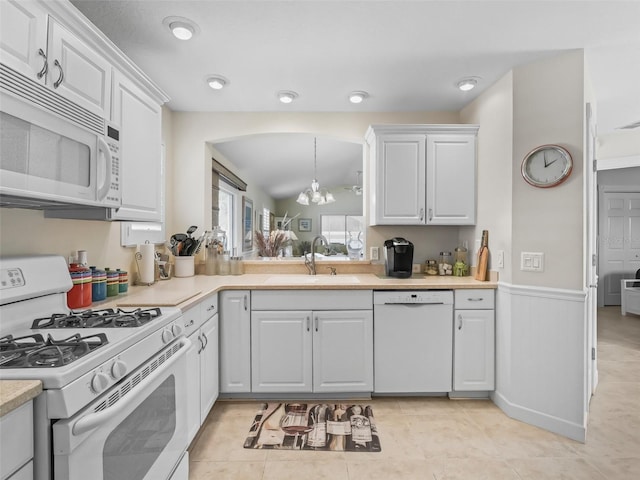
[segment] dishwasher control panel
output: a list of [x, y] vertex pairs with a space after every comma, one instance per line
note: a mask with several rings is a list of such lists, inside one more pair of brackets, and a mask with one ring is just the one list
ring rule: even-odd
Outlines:
[[374, 291], [374, 305], [393, 304], [444, 304], [446, 305], [453, 304], [453, 290], [424, 290], [402, 291], [397, 291]]

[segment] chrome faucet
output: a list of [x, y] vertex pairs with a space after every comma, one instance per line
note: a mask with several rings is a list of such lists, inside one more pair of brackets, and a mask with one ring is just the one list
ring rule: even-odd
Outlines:
[[311, 256], [310, 260], [305, 254], [305, 265], [308, 269], [310, 275], [316, 275], [315, 255], [315, 251], [316, 241], [320, 240], [321, 245], [328, 246], [328, 241], [323, 235], [319, 235], [315, 237], [311, 243]]

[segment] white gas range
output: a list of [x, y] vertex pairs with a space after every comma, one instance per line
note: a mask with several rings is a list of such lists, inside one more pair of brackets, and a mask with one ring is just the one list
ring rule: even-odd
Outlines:
[[34, 406], [36, 479], [74, 480], [87, 478], [87, 471], [96, 479], [166, 480], [185, 479], [187, 438], [186, 417], [186, 352], [189, 345], [180, 322], [181, 312], [176, 308], [138, 308], [70, 311], [66, 305], [66, 293], [72, 285], [64, 258], [56, 256], [0, 258], [0, 379], [35, 379], [43, 381], [43, 393], [36, 398]]

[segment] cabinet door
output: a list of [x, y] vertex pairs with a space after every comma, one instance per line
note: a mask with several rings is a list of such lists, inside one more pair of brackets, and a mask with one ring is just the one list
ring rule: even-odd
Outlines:
[[373, 392], [373, 315], [371, 310], [365, 311], [331, 311], [313, 312], [313, 374], [314, 392]]
[[44, 69], [47, 67], [45, 57], [47, 49], [47, 13], [36, 1], [22, 0], [2, 0], [0, 4], [0, 61], [31, 79], [45, 83]]
[[454, 391], [488, 391], [495, 389], [495, 367], [494, 310], [456, 310], [454, 328]]
[[252, 392], [312, 392], [312, 333], [311, 329], [312, 317], [312, 311], [253, 311], [251, 320], [252, 385]]
[[187, 417], [188, 439], [189, 443], [193, 439], [201, 426], [200, 379], [200, 357], [199, 353], [201, 346], [199, 331], [198, 330], [188, 337], [192, 343], [188, 350], [186, 355], [187, 365]]
[[161, 184], [164, 180], [164, 176], [161, 149], [161, 106], [148, 97], [131, 80], [117, 71], [115, 77], [113, 107], [113, 122], [120, 127], [121, 136], [120, 143], [122, 206], [115, 215], [118, 220], [161, 221]]
[[375, 224], [382, 225], [408, 225], [425, 224], [425, 135], [411, 134], [382, 134], [377, 137], [375, 147], [373, 151], [375, 167], [373, 193], [371, 197], [372, 207], [375, 217]]
[[214, 315], [211, 319], [207, 320], [201, 329], [200, 337], [203, 343], [203, 347], [200, 356], [200, 418], [202, 424], [217, 399], [219, 391], [218, 356], [219, 349], [218, 344], [219, 340], [218, 335], [218, 315]]
[[426, 176], [427, 192], [427, 216], [426, 223], [433, 225], [475, 225], [476, 199], [476, 175], [475, 144], [476, 136], [472, 134], [427, 134], [427, 166]]
[[48, 55], [49, 63], [49, 72], [47, 76], [47, 84], [53, 88], [59, 94], [103, 118], [110, 119], [111, 83], [112, 67], [108, 61], [60, 24], [54, 18], [49, 17], [49, 26]]
[[220, 321], [219, 339], [220, 357], [220, 393], [227, 393], [250, 392], [251, 386], [251, 349], [250, 298], [249, 291], [229, 291], [220, 292], [220, 311], [219, 315]]

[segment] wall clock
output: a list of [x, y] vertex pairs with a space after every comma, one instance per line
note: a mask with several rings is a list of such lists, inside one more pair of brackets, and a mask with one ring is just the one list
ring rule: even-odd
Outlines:
[[522, 175], [525, 181], [534, 187], [545, 188], [553, 187], [559, 185], [567, 179], [571, 173], [573, 166], [572, 158], [569, 152], [564, 148], [557, 145], [543, 145], [534, 149], [526, 155], [522, 163], [521, 170]]

